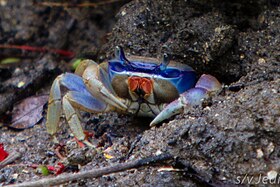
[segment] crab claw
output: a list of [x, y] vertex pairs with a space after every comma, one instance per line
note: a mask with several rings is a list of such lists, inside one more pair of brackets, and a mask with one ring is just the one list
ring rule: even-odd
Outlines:
[[174, 115], [181, 113], [184, 109], [184, 107], [192, 107], [201, 104], [202, 100], [217, 92], [221, 89], [221, 85], [218, 80], [214, 77], [210, 75], [203, 74], [198, 81], [195, 86], [195, 87], [181, 94], [180, 97], [176, 100], [167, 105], [155, 118], [150, 124], [150, 126], [153, 126], [159, 123], [164, 120], [169, 118]]

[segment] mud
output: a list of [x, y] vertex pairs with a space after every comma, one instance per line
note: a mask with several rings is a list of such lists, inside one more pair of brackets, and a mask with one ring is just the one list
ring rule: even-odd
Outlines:
[[[85, 129], [95, 134], [90, 141], [113, 157], [109, 160], [105, 154], [86, 148], [79, 148], [74, 141], [64, 119], [61, 123], [61, 129], [58, 135], [60, 141], [65, 145], [61, 149], [61, 154], [69, 159], [70, 164], [64, 173], [77, 171], [79, 167], [81, 171], [97, 168], [161, 153], [171, 153], [175, 159], [162, 164], [145, 167], [108, 175], [99, 178], [76, 181], [67, 184], [71, 186], [83, 185], [105, 186], [220, 186], [240, 184], [244, 176], [254, 177], [252, 181], [244, 180], [243, 185], [254, 184], [258, 186], [267, 186], [263, 183], [258, 183], [258, 176], [276, 178], [271, 174], [280, 170], [279, 154], [280, 146], [278, 142], [280, 119], [279, 75], [280, 67], [280, 9], [278, 1], [241, 1], [224, 3], [220, 1], [162, 1], [136, 0], [128, 3], [119, 10], [120, 4], [113, 4], [111, 8], [101, 8], [95, 11], [83, 8], [75, 9], [48, 7], [38, 7], [27, 1], [11, 1], [6, 5], [1, 7], [1, 43], [44, 45], [54, 48], [72, 50], [81, 54], [85, 53], [99, 62], [112, 56], [115, 45], [121, 45], [127, 53], [161, 58], [164, 51], [170, 54], [174, 60], [191, 65], [199, 74], [206, 73], [214, 74], [225, 86], [218, 95], [196, 108], [185, 108], [184, 113], [173, 118], [157, 127], [149, 128], [149, 120], [114, 113], [95, 115], [83, 114]], [[12, 103], [35, 93], [46, 93], [52, 81], [58, 73], [69, 70], [68, 60], [52, 54], [27, 53], [21, 66], [0, 68], [0, 90], [1, 114], [12, 107]], [[55, 165], [60, 160], [55, 154], [55, 146], [50, 140], [45, 128], [45, 119], [39, 124], [23, 131], [14, 131], [2, 125], [0, 129], [1, 133], [0, 142], [3, 142], [8, 151], [15, 150], [22, 153], [22, 157], [11, 165], [0, 170], [0, 184], [4, 185], [46, 178], [26, 165], [33, 164]], [[26, 54], [4, 49], [1, 57]], [[27, 84], [22, 88], [15, 88], [19, 80], [25, 80]], [[158, 171], [164, 166], [172, 166], [176, 171]], [[115, 24], [113, 12], [118, 12]], [[106, 32], [112, 32], [104, 38]]]

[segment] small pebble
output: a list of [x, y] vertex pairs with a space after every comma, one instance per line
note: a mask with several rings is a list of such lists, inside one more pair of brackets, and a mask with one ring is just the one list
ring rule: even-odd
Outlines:
[[261, 149], [257, 149], [257, 158], [262, 158], [264, 154], [262, 150]]
[[274, 151], [275, 147], [273, 143], [271, 142], [270, 142], [267, 148], [268, 155], [269, 154], [270, 154]]
[[123, 10], [121, 13], [122, 16], [125, 16], [126, 14], [125, 10], [124, 12]]
[[263, 58], [259, 58], [258, 60], [258, 64], [262, 64], [266, 63], [265, 59]]
[[156, 155], [158, 155], [162, 154], [162, 151], [161, 150], [157, 150], [156, 153]]
[[18, 89], [19, 88], [20, 88], [24, 86], [25, 84], [25, 82], [21, 81], [17, 84]]
[[176, 144], [177, 142], [177, 140], [176, 139], [172, 139], [167, 142], [169, 146], [172, 146]]
[[272, 180], [276, 178], [278, 174], [277, 171], [273, 170], [269, 171], [267, 174], [267, 178], [270, 180]]

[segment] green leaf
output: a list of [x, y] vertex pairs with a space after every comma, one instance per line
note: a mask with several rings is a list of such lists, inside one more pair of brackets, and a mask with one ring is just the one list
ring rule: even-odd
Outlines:
[[20, 61], [20, 58], [16, 58], [10, 57], [12, 58], [6, 58], [0, 61], [0, 64], [7, 64], [16, 63]]
[[75, 70], [81, 62], [83, 59], [75, 59], [72, 63], [72, 68]]
[[45, 176], [49, 175], [49, 171], [47, 167], [43, 165], [41, 165], [37, 167], [37, 172], [43, 174], [41, 175]]

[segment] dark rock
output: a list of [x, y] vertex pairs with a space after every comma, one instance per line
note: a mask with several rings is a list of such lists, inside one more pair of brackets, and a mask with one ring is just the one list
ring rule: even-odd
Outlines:
[[[114, 46], [121, 45], [131, 54], [160, 57], [163, 52], [171, 53], [174, 59], [180, 62], [189, 64], [201, 73], [206, 72], [216, 75], [222, 83], [234, 83], [224, 93], [213, 99], [211, 106], [203, 109], [185, 110], [185, 115], [178, 118], [158, 128], [153, 128], [144, 132], [143, 136], [132, 154], [133, 159], [160, 152], [168, 152], [189, 163], [189, 166], [203, 178], [223, 184], [241, 184], [240, 180], [246, 175], [253, 176], [252, 184], [257, 183], [258, 176], [266, 177], [272, 171], [279, 171], [279, 148], [278, 144], [280, 117], [279, 78], [280, 72], [279, 63], [280, 9], [271, 1], [240, 1], [236, 3], [216, 1], [212, 1], [208, 4], [203, 1], [162, 1], [158, 3], [154, 1], [140, 0], [132, 2], [124, 7], [118, 15], [119, 20], [111, 35], [109, 42], [103, 48], [103, 55], [110, 56], [113, 52]], [[180, 181], [176, 180], [175, 185], [181, 185]], [[145, 185], [145, 181], [136, 180]], [[235, 8], [241, 8], [234, 13]], [[123, 184], [123, 180], [116, 182]]]

